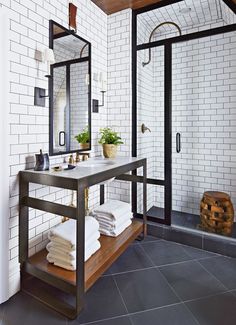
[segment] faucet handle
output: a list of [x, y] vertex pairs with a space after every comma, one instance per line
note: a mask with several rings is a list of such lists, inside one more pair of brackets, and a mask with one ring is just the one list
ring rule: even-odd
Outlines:
[[79, 163], [80, 161], [80, 153], [78, 152], [76, 152], [76, 163]]
[[90, 153], [83, 153], [82, 156], [82, 160], [84, 161], [88, 160], [89, 156], [90, 158]]

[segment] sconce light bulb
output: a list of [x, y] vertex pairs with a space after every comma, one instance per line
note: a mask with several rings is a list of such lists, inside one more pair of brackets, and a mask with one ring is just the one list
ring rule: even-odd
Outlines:
[[53, 50], [49, 48], [46, 48], [44, 51], [44, 62], [46, 63], [47, 67], [47, 76], [50, 76], [50, 65], [55, 63], [55, 58]]
[[88, 87], [90, 83], [90, 75], [88, 74], [86, 74], [85, 83]]
[[102, 92], [106, 92], [107, 90], [107, 81], [106, 74], [103, 72], [101, 72], [99, 76], [99, 81], [100, 87]]

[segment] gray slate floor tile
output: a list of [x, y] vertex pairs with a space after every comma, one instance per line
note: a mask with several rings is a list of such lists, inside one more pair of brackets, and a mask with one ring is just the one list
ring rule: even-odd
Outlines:
[[112, 277], [111, 276], [107, 276], [99, 279], [91, 289], [87, 293], [85, 299], [85, 305], [84, 309], [78, 317], [79, 323], [83, 323], [101, 320], [108, 318], [110, 318], [127, 314], [126, 310], [116, 285]]
[[179, 299], [178, 299], [161, 274], [158, 269], [147, 269], [147, 270], [131, 272], [124, 274], [115, 275], [114, 277], [116, 281], [125, 303], [127, 308], [130, 313], [134, 312], [141, 311], [162, 306], [179, 302]]
[[214, 253], [210, 252], [200, 249], [188, 246], [182, 245], [184, 246], [182, 246], [185, 251], [191, 258], [196, 259], [208, 258], [218, 256]]
[[200, 263], [211, 273], [229, 289], [236, 289], [236, 259], [222, 256], [218, 256], [220, 257], [210, 258], [212, 259], [201, 260]]
[[43, 324], [46, 325], [66, 325], [66, 318], [55, 312], [51, 309], [42, 304], [36, 300], [27, 295], [23, 293], [19, 293], [11, 298], [6, 304], [2, 323], [5, 325], [32, 325], [30, 324], [39, 325]]
[[223, 292], [227, 290], [220, 282], [211, 275], [196, 261], [187, 261], [187, 262], [161, 267], [160, 270], [170, 284], [178, 295], [183, 301], [205, 297], [209, 295], [212, 295]]
[[194, 315], [198, 321], [200, 325], [236, 325], [236, 298], [233, 294], [229, 293], [225, 293], [212, 297], [201, 299], [194, 301], [186, 303], [187, 306]]
[[129, 271], [151, 267], [153, 266], [153, 264], [147, 256], [144, 251], [140, 245], [131, 245], [119, 258], [111, 267], [109, 270], [109, 273], [112, 274], [116, 273]]
[[[124, 316], [126, 317], [121, 317], [110, 319], [105, 320], [93, 323], [90, 325], [133, 325], [130, 320], [128, 316]], [[69, 323], [68, 325], [70, 325]]]
[[131, 317], [133, 325], [188, 325], [196, 325], [198, 324], [195, 319], [191, 313], [186, 307], [185, 305], [181, 303], [181, 304], [165, 307], [132, 315]]
[[236, 290], [233, 290], [232, 293], [233, 294], [236, 296]]
[[192, 259], [187, 253], [181, 245], [171, 242], [160, 240], [161, 241], [146, 243], [142, 245], [146, 253], [151, 259], [156, 266], [158, 266], [175, 263], [183, 261], [191, 260]]

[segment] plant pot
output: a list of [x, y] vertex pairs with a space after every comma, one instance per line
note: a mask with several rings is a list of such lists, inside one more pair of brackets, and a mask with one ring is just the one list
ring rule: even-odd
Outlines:
[[103, 146], [103, 154], [105, 158], [115, 158], [117, 154], [117, 145], [111, 144], [105, 144], [101, 145]]
[[79, 145], [80, 149], [84, 149], [85, 150], [89, 148], [89, 143], [79, 143]]

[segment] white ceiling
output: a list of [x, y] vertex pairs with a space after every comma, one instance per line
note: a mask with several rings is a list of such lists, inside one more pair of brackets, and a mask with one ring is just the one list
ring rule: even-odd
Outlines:
[[[222, 11], [221, 0], [187, 0], [167, 6], [157, 9], [138, 15], [138, 29], [141, 24], [147, 26], [149, 30], [152, 30], [159, 24], [166, 21], [171, 21], [176, 23], [181, 27], [179, 28], [185, 29], [189, 27], [193, 27], [199, 25], [207, 24], [214, 21], [222, 20]], [[178, 34], [176, 28], [170, 25], [166, 25], [162, 27], [157, 31], [158, 35], [162, 34], [171, 33], [176, 31], [176, 35]], [[180, 9], [187, 8], [191, 8], [191, 11], [185, 14], [180, 13]]]

